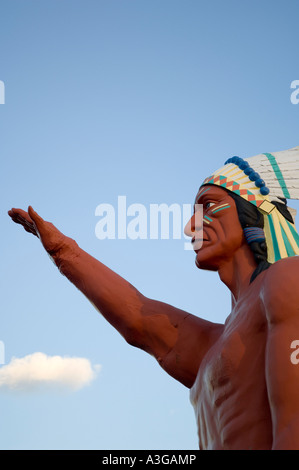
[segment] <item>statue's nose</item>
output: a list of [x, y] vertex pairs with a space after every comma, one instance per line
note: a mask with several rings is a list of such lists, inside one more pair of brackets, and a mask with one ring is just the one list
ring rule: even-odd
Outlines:
[[202, 210], [198, 211], [196, 211], [192, 216], [186, 225], [184, 229], [184, 233], [186, 236], [193, 237], [195, 233], [202, 229], [203, 224], [202, 221]]

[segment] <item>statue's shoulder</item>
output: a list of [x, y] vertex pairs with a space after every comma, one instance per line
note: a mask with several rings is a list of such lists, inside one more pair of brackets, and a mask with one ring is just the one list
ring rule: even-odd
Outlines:
[[285, 258], [274, 263], [266, 270], [261, 291], [261, 297], [267, 311], [275, 314], [274, 316], [279, 318], [282, 313], [285, 319], [285, 309], [291, 314], [296, 310], [296, 315], [298, 315], [297, 310], [297, 306], [299, 303], [299, 259], [298, 255], [293, 257]]
[[282, 285], [285, 283], [291, 283], [295, 282], [295, 283], [299, 281], [299, 256], [291, 256], [293, 257], [284, 258], [272, 264], [267, 271], [267, 275], [265, 277], [265, 282], [268, 284], [274, 283], [275, 287], [278, 284]]

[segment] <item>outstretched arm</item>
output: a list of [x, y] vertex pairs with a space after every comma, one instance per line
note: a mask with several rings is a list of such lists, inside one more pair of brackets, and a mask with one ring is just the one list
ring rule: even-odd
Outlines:
[[14, 222], [21, 224], [27, 231], [39, 237], [45, 249], [59, 269], [89, 300], [111, 325], [115, 327], [128, 343], [144, 350], [155, 357], [162, 367], [172, 376], [188, 387], [191, 387], [195, 379], [201, 359], [211, 345], [216, 339], [222, 329], [222, 325], [215, 324], [202, 319], [164, 303], [144, 297], [139, 291], [123, 278], [80, 248], [75, 241], [64, 235], [52, 224], [43, 220], [30, 206], [27, 212], [17, 209], [12, 209], [9, 214]]

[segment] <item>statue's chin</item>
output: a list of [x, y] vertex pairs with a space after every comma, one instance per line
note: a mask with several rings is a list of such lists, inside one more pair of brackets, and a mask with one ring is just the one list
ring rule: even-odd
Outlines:
[[195, 264], [198, 269], [212, 271], [218, 271], [219, 266], [216, 260], [205, 259], [203, 255], [199, 252], [196, 254], [195, 263]]

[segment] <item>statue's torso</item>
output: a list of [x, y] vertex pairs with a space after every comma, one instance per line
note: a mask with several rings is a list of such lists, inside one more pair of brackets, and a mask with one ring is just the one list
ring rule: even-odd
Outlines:
[[265, 367], [265, 351], [267, 328], [264, 311], [256, 289], [249, 289], [248, 294], [234, 309], [226, 321], [222, 335], [207, 353], [202, 362], [195, 381], [190, 393], [190, 398], [195, 410], [199, 439], [199, 447], [203, 449], [271, 449], [272, 435], [272, 426], [266, 386]]

